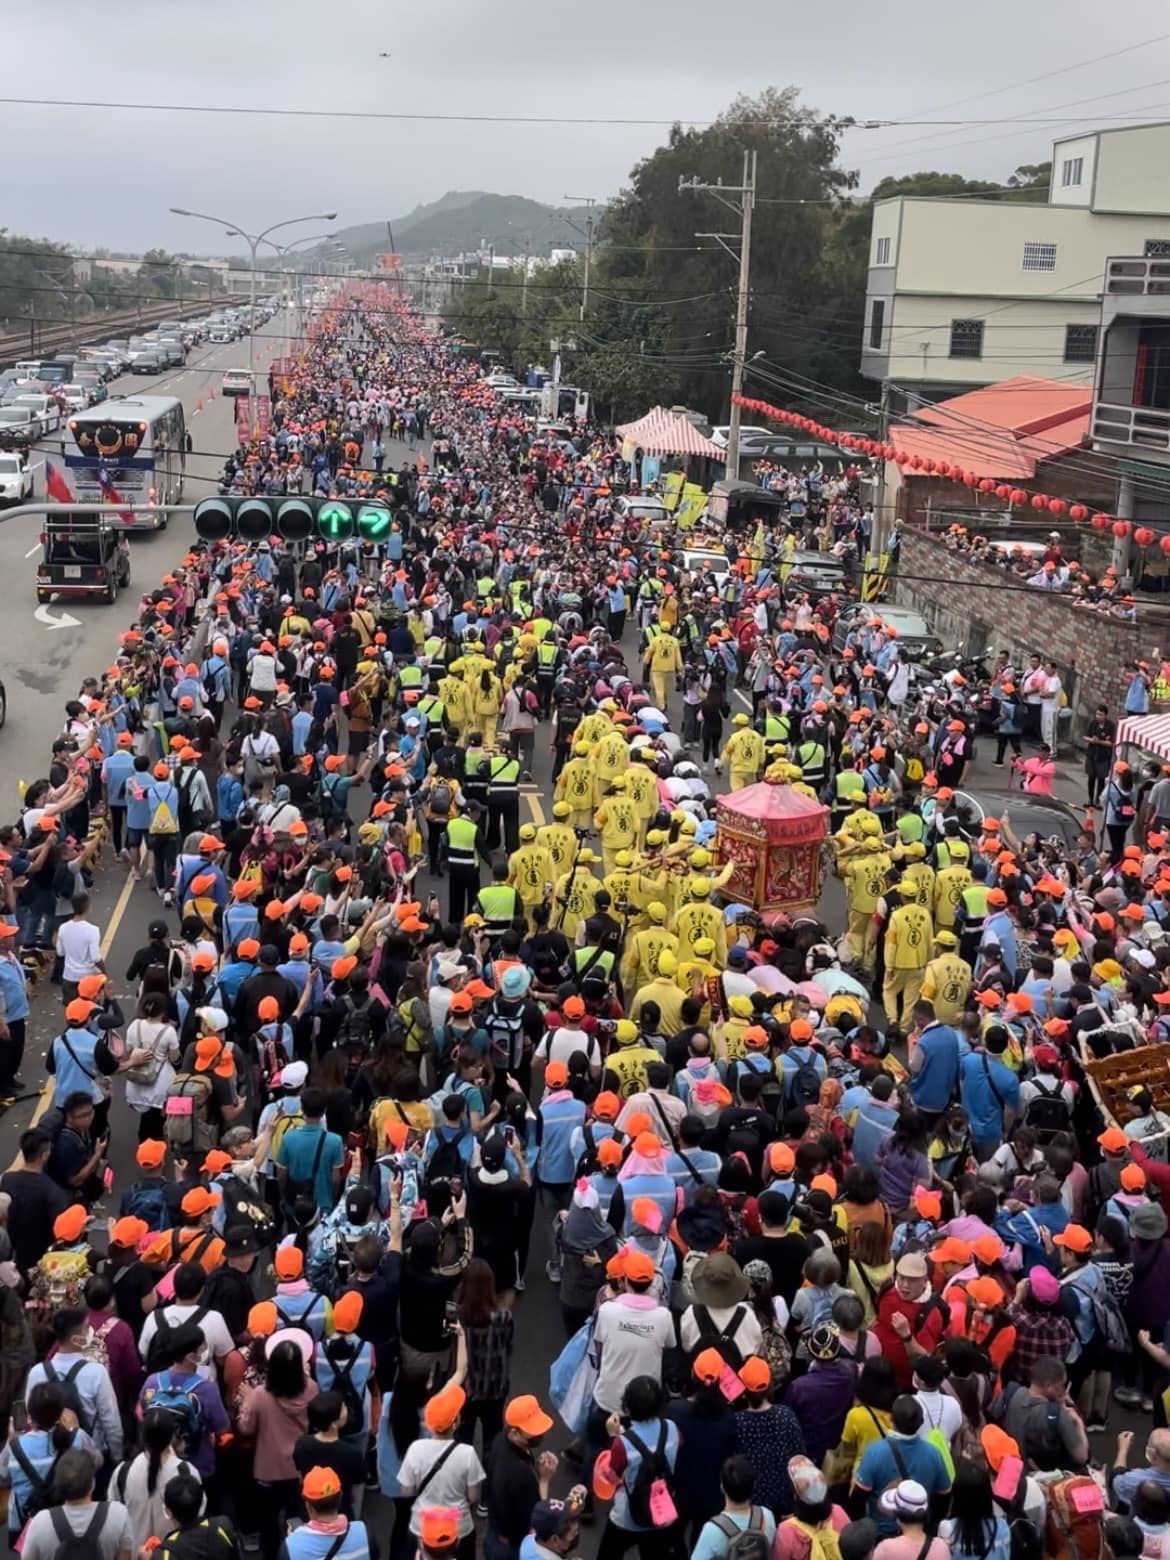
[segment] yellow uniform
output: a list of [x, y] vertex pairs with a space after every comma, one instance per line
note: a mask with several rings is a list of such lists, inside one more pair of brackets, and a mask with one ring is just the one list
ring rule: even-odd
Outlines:
[[942, 868], [935, 873], [935, 888], [933, 910], [936, 928], [950, 930], [954, 928], [964, 889], [973, 882], [971, 870], [965, 865], [956, 864]]
[[572, 745], [574, 748], [586, 744], [592, 745], [603, 736], [612, 732], [612, 722], [604, 712], [594, 712], [583, 717], [573, 735]]
[[443, 702], [448, 720], [455, 731], [460, 742], [466, 738], [470, 716], [470, 702], [466, 685], [461, 678], [452, 675], [441, 679], [439, 686], [439, 696]]
[[630, 1018], [637, 1021], [646, 1002], [651, 1000], [657, 1003], [661, 1014], [661, 1033], [669, 1039], [682, 1028], [682, 1009], [683, 995], [675, 985], [673, 975], [660, 975], [637, 990], [630, 1009]]
[[561, 915], [563, 906], [563, 917], [560, 921], [561, 929], [570, 943], [574, 941], [579, 924], [593, 914], [596, 894], [600, 886], [589, 870], [587, 865], [578, 865], [571, 875], [567, 872], [558, 879], [555, 888], [555, 906], [553, 917], [554, 924]]
[[[607, 794], [615, 777], [625, 773], [629, 765], [629, 746], [622, 733], [612, 727], [596, 741], [591, 755], [594, 769], [594, 805], [600, 805]], [[633, 844], [636, 830], [631, 829], [629, 845]]]
[[593, 818], [593, 794], [594, 778], [591, 757], [571, 758], [564, 766], [556, 781], [555, 798], [567, 803], [570, 809], [569, 823], [573, 828], [587, 829], [591, 826]]
[[727, 953], [726, 933], [722, 914], [717, 907], [705, 901], [687, 903], [679, 910], [675, 920], [674, 929], [679, 939], [679, 959], [691, 959], [695, 957], [694, 944], [700, 937], [710, 937], [715, 945], [714, 959], [720, 969], [725, 966]]
[[926, 966], [920, 995], [933, 1003], [936, 1018], [942, 1023], [955, 1024], [961, 1018], [972, 982], [972, 971], [969, 965], [955, 953], [944, 952], [935, 956]]
[[875, 948], [872, 931], [873, 914], [884, 891], [890, 866], [890, 859], [885, 853], [864, 851], [842, 864], [841, 873], [845, 884], [848, 907], [848, 930], [850, 943], [855, 955], [869, 973], [873, 971], [875, 960]]
[[537, 846], [549, 854], [553, 871], [552, 875], [554, 881], [570, 869], [577, 847], [577, 838], [571, 826], [566, 823], [555, 822], [538, 827], [536, 841]]
[[652, 641], [646, 659], [649, 666], [656, 706], [665, 712], [667, 708], [669, 678], [681, 674], [683, 663], [679, 641], [672, 633], [663, 632]]
[[657, 1051], [649, 1047], [640, 1046], [635, 1043], [612, 1051], [606, 1059], [605, 1068], [614, 1074], [618, 1083], [618, 1093], [624, 1100], [648, 1088], [647, 1070], [648, 1065], [662, 1060]]
[[536, 842], [520, 846], [509, 858], [508, 884], [516, 889], [527, 913], [544, 900], [546, 889], [557, 879], [550, 853]]
[[616, 867], [615, 857], [619, 851], [632, 849], [636, 845], [638, 820], [635, 807], [631, 799], [622, 792], [606, 795], [594, 815], [593, 821], [596, 829], [600, 832], [605, 872], [610, 874]]
[[659, 960], [663, 951], [667, 950], [677, 958], [678, 954], [678, 938], [661, 925], [652, 925], [634, 933], [628, 940], [621, 967], [623, 986], [626, 991], [636, 990], [656, 978], [659, 972]]
[[763, 767], [765, 755], [764, 738], [748, 726], [735, 730], [724, 746], [721, 758], [728, 765], [731, 791], [743, 788], [757, 780]]
[[657, 809], [659, 798], [657, 775], [643, 763], [635, 762], [626, 770], [627, 794], [634, 803], [638, 818], [638, 845], [642, 845], [650, 821]]
[[[496, 732], [502, 698], [502, 687], [499, 678], [493, 673], [481, 671], [480, 675], [470, 680], [473, 717], [476, 725], [482, 734], [486, 748], [493, 748], [496, 744]], [[485, 667], [491, 664], [484, 661]]]
[[903, 869], [903, 879], [913, 881], [917, 887], [916, 898], [917, 902], [933, 914], [935, 882], [935, 872], [924, 860], [908, 863]]
[[642, 908], [637, 899], [637, 875], [627, 868], [618, 867], [613, 871], [605, 874], [603, 878], [603, 886], [610, 895], [614, 915], [621, 914], [619, 907], [623, 905], [631, 907], [630, 927], [640, 924], [641, 919], [640, 912]]
[[883, 1004], [890, 1024], [909, 1028], [911, 1011], [919, 995], [930, 954], [934, 928], [930, 912], [918, 903], [900, 904], [889, 917], [884, 940], [885, 974], [883, 985]]

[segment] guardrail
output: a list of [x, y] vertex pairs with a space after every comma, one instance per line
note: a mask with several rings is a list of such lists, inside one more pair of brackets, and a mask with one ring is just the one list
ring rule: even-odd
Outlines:
[[35, 339], [35, 346], [27, 330], [0, 336], [0, 367], [6, 367], [26, 358], [47, 356], [60, 349], [92, 344], [125, 331], [135, 332], [160, 320], [172, 317], [184, 319], [206, 313], [218, 306], [219, 300], [202, 300], [197, 302], [163, 302], [155, 306], [88, 315], [82, 319], [31, 329]]

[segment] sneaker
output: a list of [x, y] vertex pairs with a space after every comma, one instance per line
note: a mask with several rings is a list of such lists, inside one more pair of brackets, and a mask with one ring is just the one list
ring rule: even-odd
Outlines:
[[485, 1502], [479, 1502], [474, 1509], [474, 1514], [476, 1518], [485, 1519], [488, 1515], [488, 1508]]
[[555, 1263], [551, 1260], [546, 1261], [545, 1268], [546, 1276], [550, 1283], [559, 1284], [561, 1280], [561, 1268], [559, 1264]]
[[1102, 1417], [1095, 1417], [1087, 1420], [1085, 1424], [1085, 1428], [1088, 1433], [1104, 1432], [1107, 1428], [1107, 1421]]
[[522, 1293], [526, 1291], [526, 1279], [522, 1276], [518, 1276], [513, 1286], [514, 1290], [519, 1293]]
[[1141, 1399], [1141, 1394], [1136, 1388], [1122, 1385], [1115, 1388], [1113, 1394], [1115, 1401], [1127, 1407], [1140, 1405]]

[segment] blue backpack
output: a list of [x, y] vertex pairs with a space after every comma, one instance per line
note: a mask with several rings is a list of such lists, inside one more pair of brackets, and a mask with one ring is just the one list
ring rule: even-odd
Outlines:
[[153, 1378], [153, 1386], [148, 1382], [143, 1392], [143, 1409], [160, 1408], [166, 1410], [175, 1419], [177, 1438], [187, 1451], [192, 1451], [200, 1440], [203, 1429], [203, 1410], [195, 1391], [199, 1377], [178, 1378], [170, 1370], [161, 1372]]
[[132, 1184], [122, 1200], [122, 1216], [141, 1218], [152, 1232], [162, 1231], [171, 1227], [170, 1213], [165, 1194], [165, 1184], [149, 1185], [140, 1182]]

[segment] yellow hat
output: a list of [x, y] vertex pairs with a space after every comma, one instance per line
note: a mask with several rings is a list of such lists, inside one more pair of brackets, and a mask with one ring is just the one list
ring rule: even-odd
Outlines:
[[705, 847], [697, 847], [688, 855], [688, 864], [697, 872], [701, 872], [711, 863], [711, 854]]
[[883, 843], [880, 838], [870, 837], [865, 839], [861, 842], [862, 850], [869, 853], [876, 854], [882, 851], [883, 847]]
[[575, 745], [574, 750], [575, 757], [586, 757], [591, 755], [593, 750], [593, 744], [589, 742], [585, 741]]
[[913, 897], [917, 895], [919, 891], [919, 886], [914, 880], [907, 877], [902, 877], [897, 884], [897, 888], [900, 893]]
[[704, 936], [696, 939], [692, 945], [694, 953], [701, 958], [708, 958], [715, 952], [715, 944], [712, 938]]
[[733, 716], [732, 723], [735, 726], [742, 727], [750, 725], [750, 718], [745, 712], [738, 712]]
[[691, 815], [684, 815], [680, 827], [680, 834], [684, 836], [693, 836], [697, 834], [698, 825], [696, 820]]
[[638, 1033], [637, 1025], [630, 1019], [624, 1018], [618, 1020], [615, 1026], [615, 1038], [618, 1044], [629, 1044], [636, 1040]]
[[613, 776], [610, 781], [610, 789], [619, 791], [627, 789], [627, 776], [623, 773], [618, 773]]
[[920, 842], [912, 842], [906, 845], [903, 853], [906, 858], [915, 861], [924, 860], [926, 856], [926, 848], [924, 844]]
[[646, 839], [646, 846], [655, 847], [663, 844], [666, 840], [666, 835], [664, 831], [655, 829], [647, 832]]
[[699, 899], [707, 898], [710, 894], [712, 886], [710, 879], [704, 876], [695, 876], [689, 880], [688, 890], [692, 898]]
[[650, 920], [656, 922], [665, 922], [668, 916], [668, 910], [666, 905], [660, 901], [656, 900], [650, 902], [646, 907], [646, 913]]
[[744, 994], [734, 994], [729, 999], [729, 1010], [735, 1017], [749, 1017], [753, 1011], [752, 999]]
[[677, 972], [678, 962], [674, 953], [668, 949], [664, 949], [659, 953], [658, 964], [659, 975], [672, 976]]
[[633, 852], [627, 849], [623, 849], [616, 852], [614, 859], [617, 866], [621, 868], [630, 868], [634, 863], [634, 856]]
[[519, 832], [519, 838], [523, 841], [533, 841], [536, 837], [536, 828], [534, 824], [526, 823], [521, 826]]
[[592, 849], [585, 847], [580, 850], [578, 854], [578, 863], [581, 865], [589, 865], [595, 863], [598, 859], [597, 855]]
[[554, 802], [552, 811], [554, 818], [560, 819], [567, 818], [570, 814], [571, 810], [568, 803], [562, 800]]

